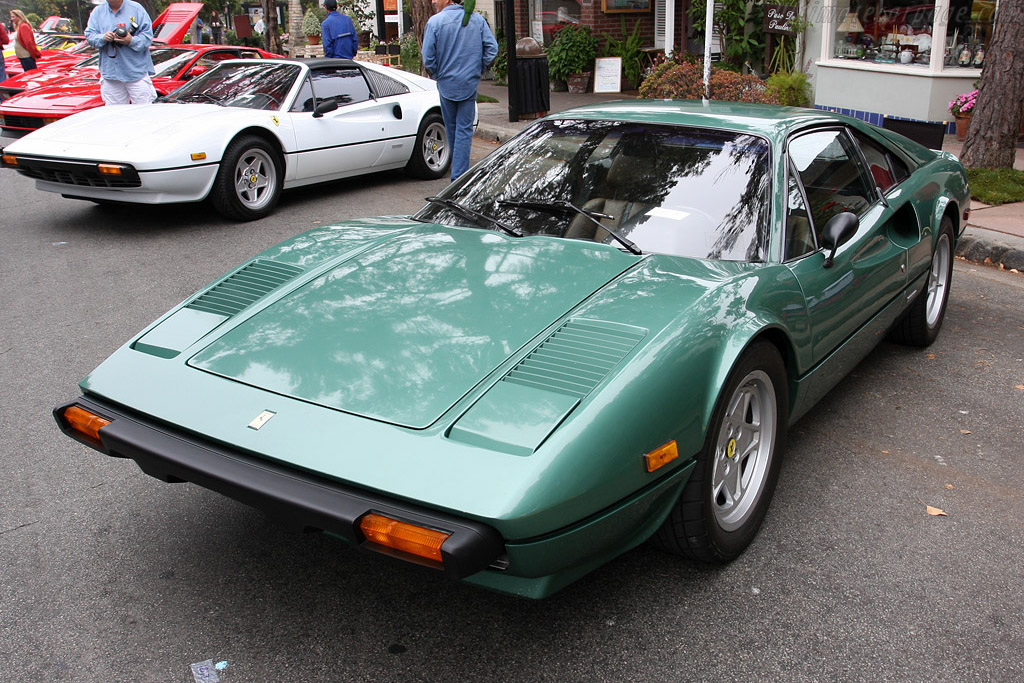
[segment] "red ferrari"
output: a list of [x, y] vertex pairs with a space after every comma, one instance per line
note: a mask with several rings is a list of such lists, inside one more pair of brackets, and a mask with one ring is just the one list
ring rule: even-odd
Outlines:
[[[61, 78], [57, 74], [50, 78], [48, 83], [13, 96], [0, 103], [0, 124], [6, 136], [19, 137], [50, 123], [75, 113], [104, 105], [100, 93], [98, 59], [97, 55], [78, 65], [74, 71]], [[166, 95], [201, 73], [225, 60], [271, 58], [281, 56], [256, 48], [215, 45], [175, 45], [152, 49], [152, 55], [156, 74], [151, 78], [158, 95]]]

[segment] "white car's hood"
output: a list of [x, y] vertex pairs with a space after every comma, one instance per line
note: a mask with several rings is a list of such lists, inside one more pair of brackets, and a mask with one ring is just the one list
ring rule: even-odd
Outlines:
[[53, 123], [29, 134], [8, 147], [11, 152], [33, 155], [130, 162], [136, 164], [160, 163], [170, 155], [177, 157], [195, 152], [205, 152], [219, 158], [222, 138], [228, 131], [237, 131], [246, 118], [252, 119], [251, 124], [261, 125], [272, 124], [275, 112], [223, 107], [210, 104], [155, 103], [147, 105], [107, 106], [79, 113]]

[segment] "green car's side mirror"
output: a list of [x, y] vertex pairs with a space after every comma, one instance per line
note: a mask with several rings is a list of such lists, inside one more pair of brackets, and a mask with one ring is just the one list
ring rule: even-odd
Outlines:
[[844, 211], [832, 217], [824, 226], [820, 245], [829, 252], [823, 263], [824, 269], [832, 266], [837, 249], [854, 235], [859, 227], [859, 219], [855, 213]]

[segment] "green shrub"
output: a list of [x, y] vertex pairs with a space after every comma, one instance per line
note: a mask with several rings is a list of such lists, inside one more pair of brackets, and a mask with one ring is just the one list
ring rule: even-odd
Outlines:
[[[637, 20], [632, 33], [621, 40], [617, 39], [606, 33], [605, 37], [606, 41], [604, 51], [604, 56], [621, 58], [623, 75], [627, 84], [630, 89], [636, 88], [640, 82], [643, 68], [643, 54], [640, 49], [642, 42], [640, 31], [641, 23]], [[622, 34], [625, 34], [625, 20], [620, 18]]]
[[591, 70], [596, 51], [597, 43], [589, 27], [581, 24], [567, 24], [556, 32], [548, 53], [548, 63], [550, 77], [555, 80], [565, 80], [569, 75]]
[[775, 94], [780, 104], [788, 106], [805, 107], [810, 107], [813, 102], [810, 85], [807, 74], [800, 72], [785, 73], [781, 72], [771, 75], [766, 82], [769, 90]]
[[[669, 61], [656, 67], [652, 73], [640, 86], [639, 95], [640, 99], [701, 99], [704, 93], [703, 74], [703, 64], [690, 62], [678, 63]], [[711, 100], [746, 102], [772, 104], [778, 104], [777, 95], [769, 90], [759, 78], [753, 75], [744, 75], [712, 66], [709, 87]]]
[[400, 56], [402, 69], [408, 72], [416, 74], [420, 74], [421, 70], [421, 56], [419, 46], [415, 33], [410, 31], [403, 34], [400, 44], [401, 49]]
[[314, 9], [308, 9], [304, 15], [301, 24], [301, 29], [303, 34], [309, 36], [317, 36], [321, 35], [321, 21], [313, 10]]

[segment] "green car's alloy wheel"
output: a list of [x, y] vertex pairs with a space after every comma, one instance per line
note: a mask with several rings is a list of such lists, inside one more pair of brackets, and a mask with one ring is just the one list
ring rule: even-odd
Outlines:
[[936, 339], [941, 327], [948, 301], [953, 261], [953, 225], [949, 216], [944, 216], [940, 224], [934, 247], [926, 284], [924, 289], [917, 297], [911, 306], [895, 324], [891, 332], [892, 340], [907, 345], [922, 347], [928, 346]]
[[756, 342], [741, 357], [731, 372], [717, 402], [704, 446], [693, 472], [675, 507], [654, 538], [655, 543], [668, 551], [707, 562], [727, 562], [740, 555], [754, 537], [767, 511], [778, 477], [788, 415], [788, 393], [785, 367], [777, 349], [768, 342]]
[[215, 208], [226, 217], [239, 220], [254, 220], [268, 215], [277, 203], [281, 189], [281, 173], [277, 155], [264, 140], [254, 136], [247, 136], [234, 140], [225, 152], [211, 195]]
[[420, 125], [413, 153], [406, 167], [407, 171], [414, 177], [422, 179], [436, 179], [445, 175], [450, 168], [451, 156], [451, 150], [443, 120], [440, 114], [433, 112], [426, 115]]

